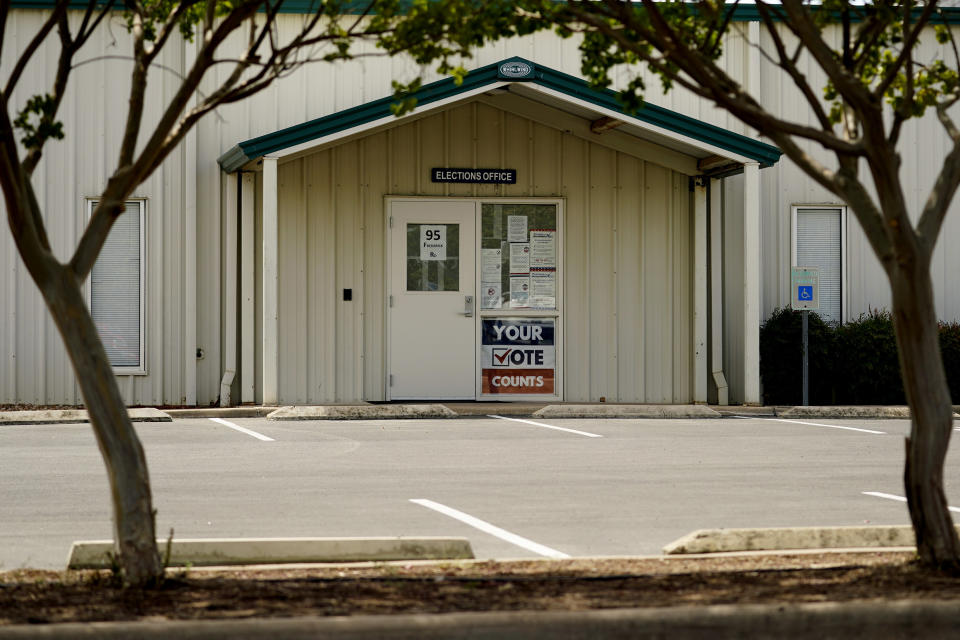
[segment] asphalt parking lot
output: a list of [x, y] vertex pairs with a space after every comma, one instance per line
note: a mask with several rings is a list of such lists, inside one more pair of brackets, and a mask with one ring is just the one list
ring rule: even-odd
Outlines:
[[[527, 419], [481, 417], [437, 420], [276, 422], [263, 419], [180, 419], [170, 423], [137, 423], [150, 466], [159, 536], [174, 528], [176, 537], [467, 536], [478, 558], [548, 557], [657, 554], [664, 545], [696, 528], [908, 524], [902, 489], [903, 438], [910, 426], [906, 420], [790, 420], [766, 418], [680, 419]], [[106, 476], [89, 424], [0, 426], [0, 568], [63, 568], [71, 541], [112, 537]], [[960, 506], [960, 466], [954, 445], [946, 463], [947, 496]]]

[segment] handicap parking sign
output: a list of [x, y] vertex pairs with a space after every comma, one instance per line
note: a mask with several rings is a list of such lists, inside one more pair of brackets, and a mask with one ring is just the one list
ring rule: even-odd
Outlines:
[[791, 267], [791, 308], [795, 310], [817, 310], [819, 306], [819, 269], [815, 267]]

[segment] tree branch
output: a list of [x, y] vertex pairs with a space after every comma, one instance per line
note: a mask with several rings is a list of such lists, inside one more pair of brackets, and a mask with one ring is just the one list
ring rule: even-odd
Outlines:
[[8, 79], [3, 92], [6, 96], [11, 96], [19, 80], [31, 58], [52, 30], [66, 14], [69, 4], [67, 0], [59, 0], [40, 29], [34, 36], [18, 59]]
[[213, 51], [256, 10], [261, 0], [251, 0], [231, 12], [206, 40], [203, 49], [155, 128], [153, 134], [136, 161], [131, 155], [128, 162], [121, 164], [109, 181], [101, 200], [85, 230], [69, 263], [69, 267], [80, 281], [86, 278], [93, 266], [116, 216], [121, 212], [126, 196], [145, 179], [156, 165], [171, 150], [163, 144], [201, 81], [212, 60]]
[[0, 2], [0, 51], [2, 51], [5, 38], [7, 18], [10, 7], [10, 2]]
[[778, 66], [786, 71], [804, 96], [821, 126], [826, 131], [832, 131], [833, 127], [825, 110], [820, 100], [807, 81], [806, 76], [800, 72], [796, 65], [796, 57], [788, 56], [785, 46], [766, 4], [761, 2], [757, 7], [768, 33], [773, 41], [778, 54], [779, 60]]
[[131, 163], [136, 149], [137, 140], [141, 126], [147, 82], [148, 64], [144, 40], [145, 36], [143, 20], [144, 16], [138, 11], [134, 11], [132, 18], [131, 32], [133, 37], [133, 68], [131, 74], [131, 84], [128, 97], [128, 112], [123, 136], [118, 155], [118, 167], [125, 167]]
[[937, 113], [940, 120], [954, 144], [952, 149], [945, 159], [936, 180], [926, 201], [917, 225], [917, 234], [928, 252], [932, 252], [938, 238], [942, 224], [960, 182], [960, 130], [947, 113], [948, 108], [957, 102], [959, 97], [955, 95], [953, 99], [937, 106]]
[[[184, 0], [175, 4], [156, 33], [155, 39], [149, 44], [144, 44], [145, 55], [144, 64], [148, 67], [163, 48], [171, 35], [176, 31], [179, 21], [186, 12], [203, 0]], [[215, 5], [215, 0], [208, 0], [208, 22], [206, 19], [203, 25], [213, 25], [214, 15], [210, 5]]]
[[[862, 155], [864, 150], [861, 142], [850, 142], [839, 139], [831, 130], [826, 131], [778, 118], [766, 110], [721, 68], [712, 61], [693, 54], [686, 48], [678, 44], [667, 44], [666, 37], [675, 43], [683, 41], [666, 22], [653, 2], [646, 0], [653, 6], [645, 8], [650, 15], [652, 26], [649, 30], [638, 22], [631, 9], [619, 8], [616, 18], [624, 28], [619, 29], [595, 14], [592, 3], [569, 3], [566, 8], [572, 19], [600, 32], [625, 50], [631, 51], [652, 68], [693, 93], [714, 102], [766, 136], [773, 131], [783, 131], [791, 135], [815, 141], [828, 150], [844, 155]], [[653, 55], [641, 47], [637, 40], [623, 33], [627, 29], [638, 34], [665, 55], [664, 59]], [[670, 65], [689, 75], [690, 81], [676, 72]], [[665, 33], [655, 32], [650, 29], [662, 29]]]
[[819, 30], [812, 21], [809, 11], [802, 0], [783, 0], [783, 6], [788, 17], [786, 24], [797, 37], [805, 43], [808, 50], [844, 99], [853, 104], [859, 112], [880, 109], [880, 101], [874, 99], [870, 93], [837, 59], [834, 53], [824, 41]]
[[914, 47], [918, 43], [921, 31], [929, 22], [937, 6], [937, 2], [926, 2], [923, 10], [917, 21], [911, 24], [911, 13], [912, 3], [905, 2], [902, 17], [905, 36], [900, 53], [893, 65], [887, 68], [885, 76], [873, 91], [875, 97], [881, 100], [896, 79], [902, 68], [906, 67], [907, 82], [912, 81], [913, 73], [911, 66]]
[[[58, 22], [58, 30], [61, 43], [61, 50], [51, 95], [53, 99], [52, 108], [49, 113], [44, 113], [41, 117], [43, 123], [52, 124], [56, 121], [56, 117], [63, 99], [72, 68], [72, 60], [77, 51], [82, 47], [110, 9], [114, 0], [109, 0], [100, 10], [92, 25], [90, 19], [96, 8], [97, 0], [90, 0], [80, 28], [74, 37], [70, 33], [66, 12], [61, 15]], [[40, 161], [47, 138], [43, 136], [34, 147], [29, 150], [22, 166], [26, 175], [30, 177]]]
[[[52, 111], [41, 115], [41, 121], [54, 122], [65, 91], [70, 72], [72, 57], [75, 51], [74, 42], [69, 31], [65, 12], [60, 14], [58, 29], [61, 42], [61, 49], [58, 61], [56, 74], [51, 95], [54, 99]], [[40, 161], [47, 138], [41, 138], [35, 146], [28, 150], [22, 166], [25, 175], [29, 178]]]
[[[3, 190], [9, 227], [15, 243], [32, 275], [39, 269], [39, 265], [53, 259], [49, 241], [30, 182], [19, 161], [17, 145], [13, 133], [13, 127], [9, 117], [9, 106], [6, 94], [0, 94], [0, 186]], [[41, 279], [44, 275], [38, 270], [34, 276]]]

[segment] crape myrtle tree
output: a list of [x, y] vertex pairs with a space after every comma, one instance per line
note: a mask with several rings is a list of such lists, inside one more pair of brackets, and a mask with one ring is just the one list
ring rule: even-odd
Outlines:
[[[84, 300], [82, 287], [127, 199], [173, 151], [199, 119], [217, 107], [248, 98], [304, 64], [353, 58], [358, 41], [375, 42], [382, 54], [408, 53], [418, 64], [436, 63], [442, 73], [463, 73], [453, 61], [486, 38], [511, 25], [513, 9], [504, 5], [499, 19], [493, 4], [481, 23], [473, 5], [456, 0], [406, 3], [402, 0], [315, 0], [310, 13], [299, 17], [295, 34], [277, 27], [284, 0], [91, 0], [87, 3], [59, 0], [50, 8], [36, 34], [15, 34], [28, 44], [5, 64], [0, 80], [0, 178], [9, 228], [21, 259], [39, 289], [66, 346], [106, 466], [112, 498], [116, 558], [125, 584], [143, 586], [160, 581], [164, 571], [157, 548], [154, 513], [145, 455], [131, 423], [110, 364]], [[32, 179], [50, 142], [68, 135], [58, 117], [71, 76], [79, 64], [106, 55], [129, 62], [129, 87], [122, 139], [93, 213], [70, 259], [63, 263], [53, 253]], [[47, 92], [12, 104], [14, 92], [40, 50], [47, 56], [53, 40], [57, 64]], [[176, 74], [178, 86], [155, 119], [144, 118], [148, 83], [170, 73]], [[162, 50], [180, 39], [195, 42], [196, 57], [181, 74], [157, 63]], [[118, 27], [130, 32], [128, 51], [88, 51], [85, 45], [97, 29]], [[11, 2], [0, 1], [0, 49], [7, 31]], [[68, 220], [73, 211], [50, 212], [53, 220]], [[76, 100], [99, 99], [95, 92], [76, 96]], [[228, 38], [242, 43], [227, 46]]]
[[[797, 98], [813, 117], [796, 121], [768, 108], [759, 95], [753, 95], [722, 66], [722, 51], [732, 30], [748, 31], [732, 19], [736, 4], [605, 0], [556, 3], [545, 0], [522, 0], [526, 19], [542, 28], [553, 26], [561, 35], [582, 34], [582, 71], [596, 86], [609, 86], [611, 70], [622, 70], [628, 77], [622, 96], [628, 106], [639, 107], [645, 87], [640, 69], [647, 68], [659, 77], [664, 91], [680, 86], [722, 108], [776, 144], [786, 156], [825, 189], [849, 204], [889, 280], [902, 378], [912, 416], [911, 432], [906, 441], [905, 488], [920, 559], [928, 565], [960, 569], [960, 544], [949, 513], [943, 486], [943, 468], [952, 426], [951, 401], [940, 352], [930, 266], [936, 241], [960, 180], [960, 130], [950, 109], [958, 100], [958, 43], [936, 2], [861, 2], [782, 0], [781, 4], [755, 3], [763, 42], [748, 42], [796, 88]], [[910, 211], [901, 176], [900, 144], [915, 144], [902, 136], [906, 122], [927, 115], [938, 119], [949, 147], [920, 211]], [[815, 83], [804, 73], [812, 61], [827, 80]], [[941, 52], [933, 57], [920, 53], [921, 41]]]

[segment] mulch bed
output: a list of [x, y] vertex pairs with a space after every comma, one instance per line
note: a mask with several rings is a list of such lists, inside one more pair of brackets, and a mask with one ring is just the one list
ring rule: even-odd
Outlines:
[[159, 588], [143, 590], [117, 588], [110, 572], [61, 572], [26, 570], [0, 573], [0, 624], [170, 619], [175, 620], [332, 615], [531, 610], [564, 610], [718, 604], [890, 600], [960, 600], [960, 577], [919, 567], [909, 553], [873, 552], [862, 553], [731, 556], [689, 559], [591, 559], [587, 560], [367, 565], [277, 569], [248, 569], [171, 571], [168, 580]]

